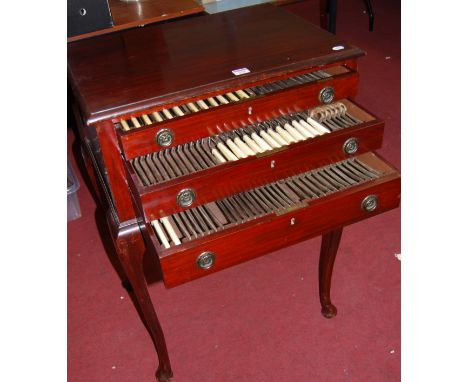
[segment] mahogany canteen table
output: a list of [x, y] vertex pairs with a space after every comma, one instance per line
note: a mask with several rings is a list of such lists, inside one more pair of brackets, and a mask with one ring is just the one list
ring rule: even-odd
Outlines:
[[159, 359], [156, 376], [159, 381], [168, 381], [173, 375], [164, 335], [149, 294], [142, 259], [146, 255], [159, 267], [166, 287], [173, 287], [318, 235], [322, 236], [319, 264], [319, 296], [323, 315], [329, 319], [338, 313], [330, 298], [331, 277], [343, 227], [397, 207], [400, 200], [400, 176], [397, 170], [375, 153], [382, 145], [384, 122], [355, 101], [359, 79], [356, 60], [365, 54], [362, 50], [300, 18], [270, 4], [118, 32], [68, 44], [68, 74], [77, 102], [75, 109], [87, 170], [101, 200], [117, 255], [124, 271], [123, 284], [134, 294], [137, 307], [154, 343]]

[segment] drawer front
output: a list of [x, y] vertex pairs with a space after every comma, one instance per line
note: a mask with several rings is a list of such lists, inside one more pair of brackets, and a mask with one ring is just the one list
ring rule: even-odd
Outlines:
[[191, 189], [196, 194], [192, 207], [218, 199], [224, 196], [292, 175], [312, 168], [321, 166], [344, 159], [350, 156], [344, 152], [343, 148], [346, 142], [353, 138], [359, 142], [359, 149], [351, 155], [356, 155], [375, 150], [381, 147], [383, 136], [383, 123], [379, 120], [350, 128], [298, 143], [293, 147], [262, 157], [251, 157], [219, 166], [154, 187], [143, 189], [137, 187], [138, 180], [134, 173], [130, 175], [135, 193], [140, 195], [140, 205], [146, 221], [171, 214], [184, 209], [177, 202], [177, 196], [182, 190]]
[[[247, 123], [251, 120], [263, 120], [275, 117], [273, 111], [278, 109], [293, 110], [302, 109], [320, 105], [319, 94], [325, 87], [333, 87], [335, 94], [334, 99], [351, 98], [357, 95], [358, 75], [355, 71], [334, 78], [283, 90], [256, 98], [218, 107], [211, 110], [202, 111], [182, 117], [131, 131], [119, 131], [119, 139], [122, 150], [127, 160], [156, 151], [216, 134], [219, 126]], [[169, 146], [162, 147], [157, 142], [157, 134], [165, 129], [171, 130], [173, 138]]]
[[[186, 282], [209, 274], [315, 236], [319, 235], [336, 228], [362, 220], [391, 209], [398, 207], [400, 199], [400, 179], [398, 173], [393, 172], [375, 180], [323, 198], [310, 201], [307, 206], [279, 216], [273, 215], [235, 227], [224, 233], [217, 233], [200, 240], [183, 244], [183, 248], [172, 247], [169, 251], [162, 249], [149, 223], [147, 229], [159, 255], [164, 280], [166, 287], [173, 287]], [[377, 204], [371, 212], [364, 210], [363, 201], [369, 196], [377, 196]]]

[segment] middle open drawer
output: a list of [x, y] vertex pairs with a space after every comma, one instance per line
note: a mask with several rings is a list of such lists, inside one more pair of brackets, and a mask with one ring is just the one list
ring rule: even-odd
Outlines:
[[383, 136], [383, 122], [352, 101], [344, 99], [329, 105], [325, 105], [311, 109], [282, 114], [274, 119], [247, 124], [242, 127], [233, 127], [216, 135], [135, 158], [126, 162], [126, 166], [130, 185], [139, 197], [137, 201], [147, 221], [215, 200], [221, 197], [292, 175], [296, 173], [344, 159], [348, 157], [380, 148]]

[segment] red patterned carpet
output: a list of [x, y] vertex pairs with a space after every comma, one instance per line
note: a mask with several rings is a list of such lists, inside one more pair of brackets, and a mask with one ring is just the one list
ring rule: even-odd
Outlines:
[[[174, 371], [174, 382], [284, 382], [400, 381], [400, 263], [394, 255], [400, 252], [400, 210], [395, 210], [345, 228], [336, 262], [332, 287], [332, 298], [338, 309], [338, 316], [330, 321], [320, 315], [317, 274], [320, 239], [316, 238], [167, 291], [161, 282], [152, 283], [150, 291], [164, 329]], [[102, 219], [96, 212], [96, 205], [79, 173], [82, 186], [78, 193], [83, 217], [68, 224], [68, 373], [70, 382], [145, 382], [153, 381], [157, 360], [151, 341], [127, 293], [122, 287], [102, 238]], [[361, 81], [358, 102], [386, 121], [384, 144], [380, 153], [396, 166], [400, 166], [400, 7], [398, 2], [374, 0], [376, 17], [375, 32], [368, 33], [363, 1], [340, 1], [337, 33], [369, 53], [360, 62]], [[318, 5], [313, 1], [293, 4], [286, 9], [318, 23]], [[80, 168], [76, 147], [71, 151], [75, 136], [69, 131], [69, 152], [76, 170]]]

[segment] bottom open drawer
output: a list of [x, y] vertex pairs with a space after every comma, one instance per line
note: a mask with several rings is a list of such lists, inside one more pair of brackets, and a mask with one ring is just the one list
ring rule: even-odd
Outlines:
[[400, 177], [397, 171], [374, 153], [367, 153], [362, 155], [306, 172], [190, 209], [147, 223], [147, 231], [159, 257], [165, 285], [172, 287], [194, 279], [324, 233], [333, 229], [370, 217], [398, 206], [400, 198]]

